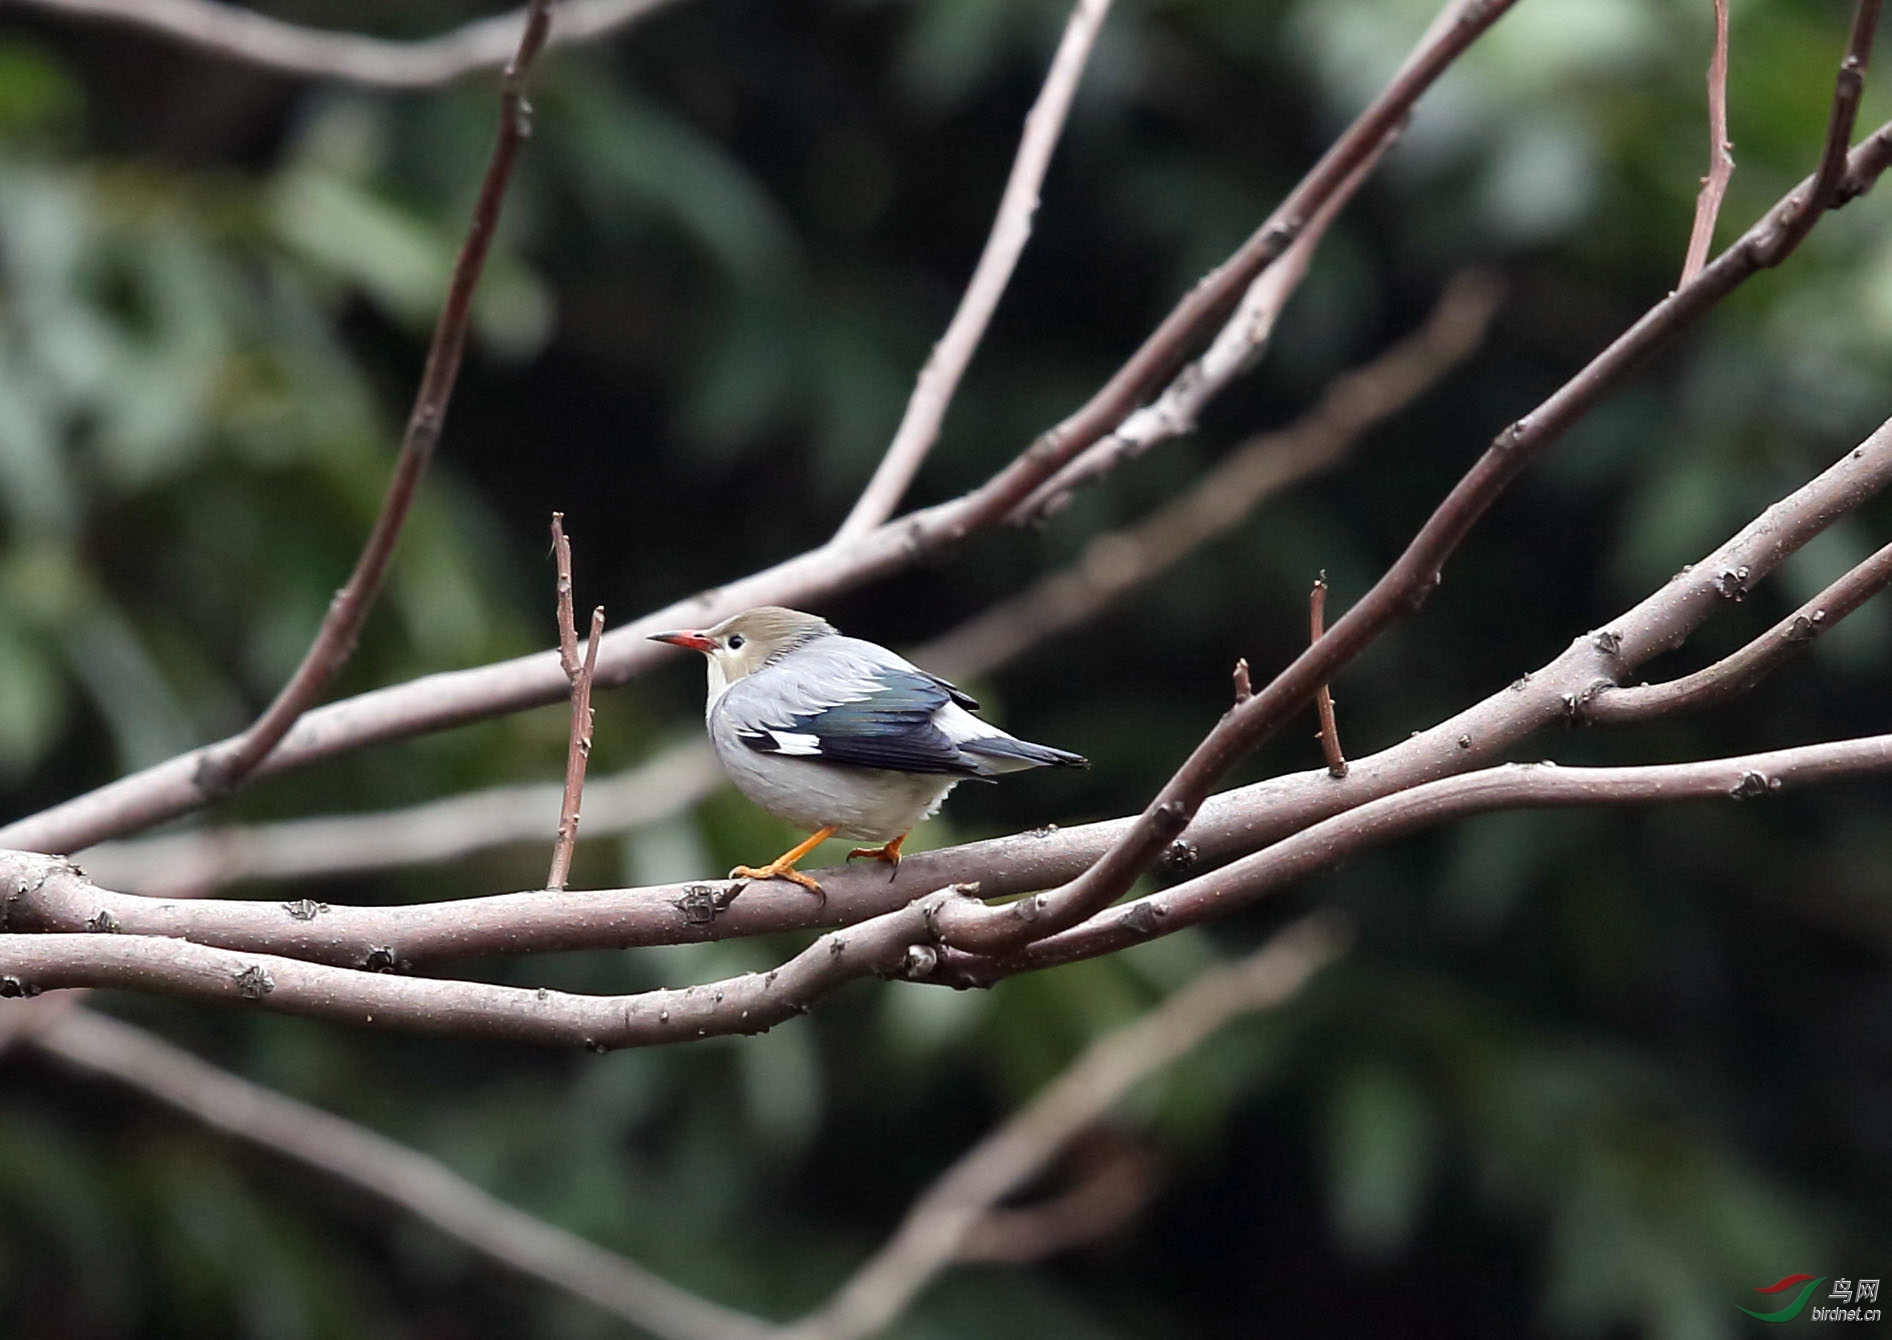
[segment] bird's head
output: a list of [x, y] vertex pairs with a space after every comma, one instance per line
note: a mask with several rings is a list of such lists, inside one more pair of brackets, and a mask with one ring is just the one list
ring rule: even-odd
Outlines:
[[819, 616], [779, 606], [761, 606], [738, 613], [707, 629], [665, 632], [651, 635], [651, 639], [703, 652], [709, 663], [710, 692], [713, 699], [726, 686], [762, 668], [773, 658], [812, 639], [834, 634], [836, 630]]

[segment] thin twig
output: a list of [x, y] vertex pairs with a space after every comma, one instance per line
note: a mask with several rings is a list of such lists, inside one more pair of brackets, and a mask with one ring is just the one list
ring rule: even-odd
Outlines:
[[1108, 11], [1111, 0], [1077, 0], [1041, 90], [1025, 120], [1023, 134], [986, 244], [951, 322], [922, 369], [890, 446], [836, 535], [837, 542], [852, 539], [880, 525], [894, 511], [938, 437], [941, 424], [960, 381], [978, 347], [1031, 234], [1040, 189], [1094, 41]]
[[1263, 949], [1235, 964], [1206, 972], [1137, 1022], [1099, 1039], [1022, 1110], [984, 1137], [914, 1202], [897, 1231], [818, 1311], [778, 1332], [779, 1340], [856, 1340], [876, 1334], [896, 1319], [927, 1284], [952, 1263], [993, 1206], [1045, 1168], [1063, 1148], [1117, 1104], [1137, 1083], [1177, 1062], [1233, 1018], [1282, 1005], [1343, 950], [1346, 935], [1329, 921], [1310, 918], [1279, 932]]
[[1232, 676], [1234, 699], [1236, 705], [1246, 702], [1253, 695], [1249, 663], [1245, 657], [1237, 659]]
[[561, 799], [560, 816], [546, 888], [554, 890], [565, 889], [576, 842], [587, 765], [594, 737], [591, 697], [597, 654], [604, 627], [604, 608], [598, 607], [593, 610], [588, 641], [582, 662], [579, 658], [573, 596], [572, 565], [569, 540], [563, 529], [563, 513], [554, 512], [551, 527], [556, 564], [556, 604], [561, 664], [571, 685], [571, 713], [565, 782]]
[[1813, 177], [1796, 196], [1794, 207], [1785, 214], [1773, 235], [1747, 240], [1757, 266], [1773, 266], [1798, 246], [1823, 213], [1850, 200], [1857, 178], [1850, 164], [1849, 145], [1862, 97], [1873, 39], [1883, 0], [1857, 0], [1847, 48], [1839, 69], [1818, 168]]
[[[1345, 778], [1349, 769], [1339, 742], [1334, 705], [1329, 685], [1323, 681], [1316, 693], [1316, 705], [1320, 726], [1318, 734], [1326, 760], [1329, 774], [1336, 778]], [[1328, 588], [1324, 569], [1319, 575], [1310, 592], [1310, 643], [1317, 643], [1324, 634], [1324, 603]]]
[[573, 1294], [636, 1326], [669, 1340], [722, 1340], [758, 1330], [759, 1322], [681, 1290], [631, 1261], [497, 1199], [432, 1158], [359, 1125], [218, 1068], [152, 1034], [88, 1009], [43, 1024], [30, 1038], [33, 1046], [73, 1068], [123, 1084], [216, 1130], [321, 1173], [379, 1203], [423, 1221], [499, 1266]]
[[[474, 72], [503, 66], [519, 46], [531, 6], [478, 19], [445, 33], [414, 41], [397, 41], [353, 33], [308, 28], [215, 0], [10, 0], [46, 12], [83, 20], [125, 24], [144, 29], [206, 54], [297, 77], [332, 80], [372, 87], [413, 90], [439, 86]], [[665, 6], [673, 0], [559, 0], [557, 25], [547, 44], [565, 45], [601, 37]]]
[[1715, 27], [1713, 50], [1707, 76], [1707, 100], [1710, 146], [1709, 171], [1698, 194], [1695, 215], [1679, 283], [1688, 284], [1705, 264], [1711, 245], [1717, 217], [1735, 167], [1728, 131], [1727, 108], [1727, 87], [1729, 52], [1729, 0], [1713, 0]]
[[[1852, 569], [1761, 636], [1717, 662], [1673, 681], [1601, 690], [1583, 702], [1579, 713], [1585, 721], [1617, 725], [1714, 705], [1745, 693], [1892, 582], [1892, 543]], [[1730, 580], [1744, 590], [1746, 578], [1731, 571]]]
[[464, 242], [454, 264], [447, 295], [435, 327], [424, 370], [383, 505], [347, 583], [334, 598], [307, 653], [275, 700], [240, 737], [201, 753], [194, 781], [209, 796], [240, 785], [320, 696], [334, 674], [352, 655], [359, 633], [378, 594], [416, 492], [438, 442], [467, 339], [472, 303], [522, 143], [529, 134], [531, 111], [526, 99], [527, 76], [549, 33], [552, 0], [531, 0], [516, 50], [503, 73], [498, 131]]

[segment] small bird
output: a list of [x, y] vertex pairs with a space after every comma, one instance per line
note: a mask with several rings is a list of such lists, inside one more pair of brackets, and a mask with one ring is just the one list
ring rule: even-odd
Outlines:
[[820, 883], [794, 866], [824, 840], [835, 835], [881, 844], [849, 852], [898, 866], [902, 843], [915, 824], [931, 816], [958, 782], [1041, 766], [1088, 767], [1081, 755], [1015, 738], [973, 715], [979, 705], [969, 694], [875, 643], [841, 635], [819, 616], [775, 605], [746, 610], [704, 630], [656, 633], [651, 639], [702, 652], [708, 659], [707, 731], [720, 761], [739, 791], [768, 813], [811, 831], [811, 836], [763, 867], [736, 866], [730, 878], [786, 878], [822, 896]]

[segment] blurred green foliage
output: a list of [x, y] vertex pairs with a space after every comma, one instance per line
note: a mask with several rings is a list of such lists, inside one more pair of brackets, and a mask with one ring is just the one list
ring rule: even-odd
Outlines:
[[[1293, 1007], [1233, 1029], [1138, 1094], [1119, 1121], [1170, 1169], [1149, 1214], [1114, 1239], [1039, 1269], [967, 1269], [932, 1289], [901, 1336], [1734, 1336], [1751, 1287], [1789, 1274], [1880, 1275], [1892, 1200], [1892, 839], [1883, 784], [1855, 783], [1736, 809], [1496, 815], [1365, 857], [1286, 901], [1343, 905], [1363, 926], [1360, 950]], [[621, 617], [801, 550], [833, 530], [875, 459], [975, 257], [1064, 9], [1045, 0], [686, 0], [607, 45], [550, 56], [443, 447], [344, 692], [549, 644], [548, 511], [571, 517], [581, 597]], [[13, 10], [0, 30], [0, 784], [18, 814], [240, 726], [292, 667], [371, 518], [492, 129], [491, 79], [395, 97], [261, 76], [146, 37]], [[1674, 284], [1702, 167], [1709, 0], [1526, 0], [1425, 101], [1399, 148], [1329, 241], [1262, 369], [1215, 407], [1201, 433], [1087, 492], [1045, 532], [984, 537], [947, 565], [850, 595], [829, 612], [853, 631], [899, 644], [935, 634], [1187, 481], [1242, 435], [1293, 416], [1339, 370], [1415, 324], [1455, 268], [1500, 268], [1512, 295], [1487, 350], [1334, 475], [1298, 491], [1097, 622], [978, 687], [1011, 727], [1091, 754], [1095, 770], [957, 796], [928, 843], [1133, 810], [1222, 708], [1229, 663], [1280, 664], [1302, 636], [1307, 579], [1325, 567], [1340, 605], [1360, 593], [1479, 448]], [[457, 1045], [117, 998], [109, 1004], [217, 1060], [431, 1152], [491, 1191], [731, 1305], [783, 1317], [822, 1298], [938, 1170], [1097, 1037], [1270, 927], [1288, 907], [970, 996], [902, 985], [857, 988], [768, 1037], [596, 1059]], [[1373, 750], [1507, 682], [1689, 562], [1892, 411], [1892, 205], [1871, 197], [1827, 221], [1784, 270], [1757, 278], [1595, 414], [1481, 526], [1422, 616], [1385, 639], [1337, 684], [1350, 751]], [[1020, 273], [913, 495], [935, 500], [972, 485], [1083, 398], [1194, 279], [1242, 239], [1399, 60], [1434, 8], [1424, 0], [1119, 0], [1087, 74]], [[624, 1329], [343, 1193], [14, 1049], [0, 1063], [0, 1332], [25, 1336], [604, 1336]], [[1844, 37], [1845, 7], [1802, 0], [1735, 5], [1726, 241], [1811, 167]], [[1533, 744], [1565, 761], [1682, 758], [1884, 730], [1888, 615], [1870, 606], [1746, 702], [1696, 719]], [[564, 709], [550, 709], [273, 778], [217, 811], [217, 820], [396, 805], [561, 770]], [[779, 826], [727, 795], [654, 832], [579, 848], [581, 883], [695, 874], [777, 850]], [[503, 980], [614, 992], [764, 967], [788, 945], [730, 944], [480, 966]], [[1675, 661], [1693, 664], [1750, 636], [1881, 542], [1891, 513], [1848, 517]], [[699, 681], [680, 668], [600, 699], [597, 768], [619, 768], [696, 727]], [[544, 855], [534, 850], [294, 891], [330, 901], [424, 899], [532, 884]], [[277, 11], [304, 21], [414, 35], [465, 19], [458, 4], [302, 0]], [[1300, 731], [1268, 747], [1243, 777], [1315, 764]]]

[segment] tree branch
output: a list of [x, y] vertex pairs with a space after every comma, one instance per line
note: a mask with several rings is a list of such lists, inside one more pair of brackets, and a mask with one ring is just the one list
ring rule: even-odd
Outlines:
[[[633, 621], [607, 636], [598, 661], [599, 683], [617, 685], [657, 663], [663, 652], [647, 635], [682, 622], [712, 620], [760, 603], [805, 604], [897, 570], [1003, 520], [1056, 468], [1116, 426], [1147, 387], [1160, 380], [1234, 305], [1253, 278], [1289, 245], [1308, 219], [1396, 127], [1427, 87], [1517, 0], [1461, 0], [1448, 8], [1457, 20], [1418, 51], [1401, 74], [1376, 96], [1255, 235], [1189, 293], [1096, 395], [982, 486], [952, 501], [910, 514], [844, 543], [830, 544]], [[555, 701], [567, 691], [555, 655], [543, 653], [469, 670], [436, 675], [358, 696], [307, 715], [258, 770], [270, 773], [368, 745]], [[0, 846], [69, 851], [194, 810], [211, 798], [194, 779], [201, 750], [143, 770], [0, 829]]]
[[430, 346], [424, 370], [383, 505], [347, 583], [334, 598], [309, 650], [275, 700], [241, 736], [201, 752], [192, 782], [209, 797], [239, 786], [322, 694], [332, 676], [352, 655], [359, 633], [378, 594], [412, 501], [440, 436], [465, 347], [472, 304], [520, 149], [530, 130], [531, 110], [524, 97], [530, 68], [544, 44], [550, 26], [551, 0], [530, 0], [516, 52], [503, 73], [498, 132]]
[[[1808, 212], [1807, 201], [1830, 205], [1835, 197], [1822, 184], [1833, 178], [1828, 151], [1815, 178], [1775, 208], [1692, 281], [1659, 303], [1534, 411], [1505, 429], [1433, 513], [1393, 566], [1329, 631], [1254, 696], [1225, 714], [1141, 814], [1129, 833], [1083, 874], [1056, 889], [997, 908], [966, 903], [947, 910], [941, 933], [956, 948], [1002, 953], [1076, 924], [1116, 900], [1184, 829], [1224, 772], [1304, 707], [1318, 689], [1392, 623], [1421, 604], [1442, 579], [1442, 565], [1511, 482], [1651, 352], [1763, 266], [1777, 263], [1820, 215]], [[1842, 78], [1833, 121], [1851, 126], [1844, 112], [1848, 88], [1856, 108], [1857, 83]], [[1862, 0], [1852, 47], [1871, 35], [1865, 12], [1878, 8], [1873, 0]], [[1858, 151], [1884, 166], [1885, 146], [1877, 136]], [[1850, 47], [1845, 68], [1858, 68], [1859, 57]]]
[[[519, 46], [527, 26], [530, 6], [476, 20], [444, 34], [415, 41], [396, 41], [352, 33], [307, 28], [216, 0], [11, 0], [65, 18], [136, 26], [206, 54], [295, 77], [331, 80], [378, 88], [416, 90], [446, 84], [472, 72], [503, 66]], [[559, 0], [557, 28], [548, 43], [562, 45], [594, 39], [643, 18], [673, 0]]]
[[933, 445], [957, 386], [978, 347], [1030, 236], [1042, 183], [1097, 34], [1107, 14], [1111, 0], [1077, 0], [1038, 97], [1026, 117], [1022, 138], [988, 238], [956, 313], [922, 369], [889, 448], [834, 538], [839, 542], [856, 538], [884, 522], [892, 514]]
[[[1892, 582], [1892, 547], [1891, 543], [1848, 572], [1757, 639], [1711, 665], [1669, 682], [1603, 689], [1582, 703], [1581, 717], [1586, 721], [1604, 724], [1622, 724], [1709, 706], [1743, 694]], [[1738, 582], [1739, 573], [1729, 573]]]
[[[891, 881], [880, 870], [840, 867], [821, 872], [828, 901], [817, 908], [798, 892], [755, 882], [735, 901], [730, 881], [573, 893], [531, 892], [395, 907], [201, 900], [176, 902], [102, 890], [63, 863], [24, 853], [0, 853], [0, 932], [115, 932], [178, 937], [240, 950], [286, 954], [338, 964], [392, 966], [451, 957], [691, 942], [862, 922], [948, 884], [977, 883], [987, 897], [1031, 892], [1068, 881], [1091, 866], [1132, 827], [1132, 819], [1021, 834], [907, 857]], [[1581, 716], [1583, 705], [1656, 656], [1681, 645], [1692, 631], [1835, 521], [1892, 483], [1892, 420], [1875, 434], [1627, 612], [1575, 641], [1553, 661], [1444, 722], [1352, 763], [1346, 779], [1332, 779], [1324, 768], [1280, 777], [1211, 797], [1164, 857], [1167, 871], [1183, 874], [1257, 850], [1324, 819], [1434, 779], [1488, 766], [1530, 735]]]
[[220, 1132], [314, 1170], [384, 1205], [423, 1221], [501, 1267], [575, 1295], [644, 1330], [668, 1340], [722, 1340], [759, 1330], [761, 1323], [674, 1287], [631, 1261], [493, 1197], [436, 1160], [363, 1127], [214, 1066], [147, 1032], [88, 1010], [75, 1010], [38, 1028], [30, 1038], [34, 1046], [69, 1067], [123, 1084]]
[[1710, 150], [1709, 171], [1698, 194], [1696, 209], [1680, 281], [1684, 285], [1693, 279], [1707, 259], [1718, 214], [1735, 167], [1728, 132], [1726, 91], [1729, 49], [1729, 0], [1713, 0], [1715, 27], [1714, 45], [1707, 76], [1707, 98]]
[[947, 965], [962, 986], [1102, 955], [1222, 916], [1328, 869], [1365, 850], [1459, 818], [1501, 810], [1608, 805], [1670, 803], [1693, 799], [1750, 800], [1811, 783], [1892, 772], [1892, 734], [1703, 761], [1626, 767], [1563, 767], [1552, 763], [1513, 763], [1420, 785], [1365, 804], [1314, 825], [1206, 875], [1116, 907], [1074, 929], [1033, 942], [1016, 953], [984, 962], [965, 954]]
[[1118, 1103], [1138, 1082], [1172, 1065], [1237, 1016], [1274, 1008], [1298, 994], [1309, 978], [1339, 955], [1347, 937], [1330, 922], [1309, 918], [1277, 933], [1262, 950], [1239, 962], [1204, 973], [1137, 1022], [1099, 1039], [1029, 1104], [969, 1150], [912, 1205], [896, 1233], [818, 1311], [778, 1332], [779, 1340], [856, 1340], [877, 1334], [897, 1318], [928, 1283], [954, 1261], [994, 1205], [1038, 1174], [1064, 1147]]
[[[992, 606], [910, 654], [913, 660], [959, 680], [986, 674], [1049, 638], [1097, 617], [1115, 601], [1230, 531], [1270, 496], [1339, 461], [1357, 437], [1425, 392], [1481, 342], [1498, 300], [1498, 285], [1476, 271], [1454, 278], [1423, 327], [1370, 362], [1339, 377], [1300, 421], [1237, 446], [1186, 493], [1133, 526], [1094, 537], [1077, 561]], [[534, 816], [560, 803], [557, 785], [502, 786], [396, 810], [224, 827], [110, 842], [86, 850], [83, 862], [106, 884], [135, 888], [145, 895], [191, 896], [243, 879], [291, 879], [424, 864], [542, 837]], [[637, 767], [586, 783], [586, 832], [600, 836], [628, 832], [683, 810], [724, 784], [725, 776], [705, 742], [698, 738], [668, 747]]]

